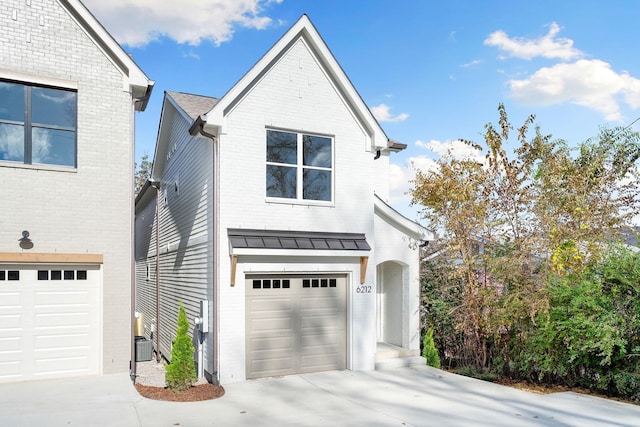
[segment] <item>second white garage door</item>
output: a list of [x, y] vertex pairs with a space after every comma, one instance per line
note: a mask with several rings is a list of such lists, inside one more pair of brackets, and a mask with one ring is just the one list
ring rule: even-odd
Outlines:
[[247, 276], [246, 284], [247, 346], [247, 359], [246, 364], [247, 378], [255, 378], [340, 369], [346, 369], [346, 305], [347, 277], [334, 275], [309, 275], [307, 276]]

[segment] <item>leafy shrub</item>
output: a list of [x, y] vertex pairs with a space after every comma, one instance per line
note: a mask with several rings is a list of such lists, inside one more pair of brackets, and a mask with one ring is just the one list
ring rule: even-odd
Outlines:
[[194, 356], [195, 350], [192, 341], [188, 334], [189, 325], [186, 312], [182, 303], [180, 301], [178, 315], [176, 336], [173, 345], [171, 355], [171, 363], [166, 367], [165, 381], [168, 388], [174, 391], [182, 391], [188, 389], [197, 379], [195, 368]]
[[537, 318], [538, 329], [530, 340], [526, 359], [540, 381], [564, 383], [570, 386], [579, 386], [613, 395], [634, 399], [640, 399], [640, 360], [639, 355], [640, 309], [637, 302], [640, 291], [640, 255], [620, 248], [613, 248], [602, 261], [579, 274], [554, 279], [549, 286], [550, 304], [549, 310]]
[[441, 364], [437, 349], [434, 342], [433, 335], [433, 328], [429, 328], [427, 332], [424, 337], [423, 346], [423, 356], [426, 360], [426, 364], [436, 368], [440, 368]]

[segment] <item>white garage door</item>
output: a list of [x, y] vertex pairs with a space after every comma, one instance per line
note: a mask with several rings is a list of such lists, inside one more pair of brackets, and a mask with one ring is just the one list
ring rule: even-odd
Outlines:
[[315, 276], [273, 276], [247, 277], [246, 284], [247, 296], [246, 300], [247, 326], [247, 378], [254, 378], [341, 369], [346, 369], [346, 280], [344, 276], [325, 275]]
[[99, 373], [101, 327], [100, 322], [101, 271], [98, 266], [44, 265], [0, 265], [0, 382], [6, 382], [94, 374]]

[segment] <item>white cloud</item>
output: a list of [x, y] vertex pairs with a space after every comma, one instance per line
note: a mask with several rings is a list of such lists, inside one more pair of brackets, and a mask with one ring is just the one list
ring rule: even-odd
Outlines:
[[634, 109], [640, 108], [640, 80], [631, 76], [627, 72], [619, 73], [615, 72], [608, 63], [598, 60], [579, 60], [574, 63], [564, 63], [542, 68], [526, 79], [509, 81], [512, 97], [524, 105], [535, 106], [546, 106], [570, 102], [582, 106], [593, 109], [602, 113], [606, 120], [617, 121], [622, 120], [622, 115], [617, 97], [622, 96], [625, 102]]
[[283, 0], [108, 0], [82, 0], [85, 4], [115, 38], [119, 43], [131, 46], [143, 46], [163, 36], [169, 37], [179, 43], [197, 45], [204, 40], [208, 40], [217, 45], [232, 38], [236, 26], [261, 30], [272, 24], [272, 19], [262, 14], [264, 6], [271, 3], [279, 3]]
[[381, 105], [371, 107], [370, 109], [375, 118], [380, 122], [400, 122], [406, 120], [410, 115], [406, 113], [401, 113], [395, 116], [391, 114], [389, 105], [383, 104], [379, 104]]
[[484, 163], [485, 159], [481, 152], [465, 144], [459, 140], [451, 140], [443, 142], [433, 140], [426, 142], [418, 140], [415, 144], [417, 147], [429, 150], [430, 154], [411, 157], [403, 164], [390, 163], [390, 202], [397, 206], [404, 206], [410, 204], [410, 197], [409, 192], [412, 188], [412, 182], [415, 178], [417, 171], [426, 172], [438, 171], [438, 165], [433, 157], [442, 156], [452, 156], [457, 159], [473, 159], [480, 163]]
[[415, 144], [417, 147], [429, 150], [433, 154], [422, 155], [411, 157], [403, 164], [390, 163], [390, 198], [392, 203], [404, 202], [408, 203], [409, 199], [408, 193], [410, 190], [417, 171], [428, 172], [437, 170], [438, 166], [434, 157], [452, 156], [457, 159], [471, 159], [483, 164], [485, 159], [481, 152], [459, 140], [451, 140], [443, 142], [433, 140], [426, 142], [418, 140]]
[[557, 23], [553, 22], [550, 26], [549, 32], [545, 35], [533, 40], [529, 40], [517, 37], [511, 38], [502, 30], [495, 31], [484, 40], [484, 44], [490, 46], [495, 46], [504, 51], [510, 56], [518, 58], [530, 60], [536, 57], [557, 58], [566, 61], [582, 57], [583, 53], [579, 50], [573, 47], [573, 40], [566, 38], [555, 38], [560, 31], [560, 27]]
[[432, 140], [429, 142], [417, 141], [416, 144], [418, 147], [425, 148], [437, 154], [441, 157], [446, 157], [448, 156], [460, 160], [466, 159], [473, 160], [479, 163], [484, 163], [485, 159], [484, 154], [480, 151], [466, 144], [460, 140], [450, 140], [443, 142]]
[[418, 170], [425, 172], [437, 169], [437, 163], [432, 159], [426, 156], [418, 156], [409, 158], [407, 162], [403, 164], [390, 163], [390, 170], [389, 180], [390, 188], [390, 202], [393, 204], [401, 204], [401, 202], [408, 204], [410, 200], [408, 193], [412, 186], [412, 182], [415, 178], [416, 172]]
[[478, 59], [476, 59], [462, 65], [459, 67], [464, 68], [468, 68], [483, 63], [483, 61]]

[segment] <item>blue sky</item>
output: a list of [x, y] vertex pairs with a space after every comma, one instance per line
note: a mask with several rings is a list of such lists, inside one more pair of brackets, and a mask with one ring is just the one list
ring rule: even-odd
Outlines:
[[[428, 168], [447, 148], [460, 155], [465, 149], [458, 141], [459, 137], [480, 142], [485, 123], [497, 121], [497, 104], [504, 103], [513, 125], [520, 126], [528, 115], [534, 113], [543, 133], [576, 144], [597, 134], [601, 126], [627, 126], [640, 116], [640, 56], [638, 52], [640, 2], [632, 0], [529, 1], [501, 0], [465, 1], [369, 0], [365, 2], [342, 0], [86, 0], [85, 4], [157, 84], [146, 112], [137, 114], [136, 157], [153, 156], [163, 92], [167, 90], [222, 97], [303, 13], [308, 15], [366, 103], [390, 137], [409, 146], [403, 153], [392, 155], [392, 206], [414, 220], [417, 209], [409, 207], [408, 191], [414, 168]], [[640, 130], [640, 121], [633, 128]]]

